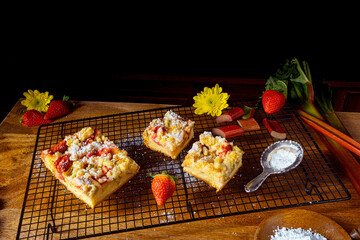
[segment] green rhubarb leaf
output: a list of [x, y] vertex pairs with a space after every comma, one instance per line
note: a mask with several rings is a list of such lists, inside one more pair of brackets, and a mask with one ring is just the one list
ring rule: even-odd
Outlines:
[[293, 82], [298, 82], [304, 84], [305, 84], [309, 81], [305, 73], [302, 69], [299, 62], [296, 58], [293, 58], [291, 62], [293, 64], [294, 64], [296, 71], [293, 71], [290, 77], [290, 80]]
[[288, 60], [290, 59], [286, 59], [286, 62], [279, 67], [274, 75], [274, 78], [282, 80], [287, 80], [291, 76], [294, 71], [294, 65]]
[[286, 99], [287, 99], [287, 80], [280, 80], [275, 78], [271, 76], [270, 76], [268, 80], [265, 85], [265, 90], [272, 90], [280, 92], [284, 94]]
[[308, 61], [303, 61], [303, 66], [304, 72], [306, 75], [306, 76], [311, 83], [312, 83], [312, 79], [309, 65], [307, 62]]

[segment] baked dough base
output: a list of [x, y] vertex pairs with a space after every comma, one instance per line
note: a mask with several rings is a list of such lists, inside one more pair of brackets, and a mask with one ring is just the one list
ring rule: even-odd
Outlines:
[[223, 183], [220, 182], [210, 176], [206, 173], [190, 166], [182, 165], [183, 166], [183, 170], [189, 174], [205, 182], [209, 185], [218, 190], [215, 192], [218, 192], [222, 190], [226, 185], [236, 174], [242, 165], [242, 161], [240, 161], [238, 165], [236, 167], [230, 174], [230, 175], [225, 178]]

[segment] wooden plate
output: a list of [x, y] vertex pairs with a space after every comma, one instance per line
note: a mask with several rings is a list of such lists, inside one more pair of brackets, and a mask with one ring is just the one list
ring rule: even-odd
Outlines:
[[255, 240], [265, 240], [270, 239], [271, 235], [275, 235], [273, 231], [279, 226], [279, 228], [284, 227], [291, 228], [302, 228], [307, 230], [311, 227], [312, 231], [320, 234], [329, 240], [336, 239], [350, 239], [348, 233], [339, 225], [334, 221], [318, 213], [306, 210], [300, 209], [293, 209], [291, 210], [284, 210], [277, 214], [266, 219], [262, 221], [257, 230], [255, 234]]

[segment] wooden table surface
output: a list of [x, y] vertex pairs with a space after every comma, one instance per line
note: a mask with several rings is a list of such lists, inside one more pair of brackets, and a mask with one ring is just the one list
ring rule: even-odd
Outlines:
[[[11, 111], [0, 125], [0, 239], [14, 239], [16, 235], [26, 188], [37, 131], [38, 127], [24, 128], [19, 122], [19, 112], [22, 107], [19, 100]], [[282, 210], [267, 211], [203, 220], [174, 224], [170, 225], [121, 233], [102, 236], [94, 239], [161, 239], [165, 238], [174, 239], [252, 239], [260, 222]], [[351, 200], [305, 206], [299, 208], [317, 212], [334, 220], [348, 232], [355, 228], [360, 228], [360, 198], [344, 173], [339, 170], [338, 174], [351, 195]], [[109, 102], [90, 102], [80, 101], [73, 112], [68, 115], [57, 120], [62, 121], [119, 113], [167, 107], [171, 105]], [[338, 113], [351, 134], [360, 142], [360, 113]], [[336, 165], [337, 161], [320, 141], [315, 132], [309, 129], [327, 159]]]

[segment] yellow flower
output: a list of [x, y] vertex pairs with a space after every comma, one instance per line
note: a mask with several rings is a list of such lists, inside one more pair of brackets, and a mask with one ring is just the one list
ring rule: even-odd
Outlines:
[[32, 109], [36, 110], [40, 112], [46, 112], [49, 106], [49, 104], [53, 98], [53, 95], [49, 95], [49, 92], [41, 93], [37, 90], [33, 90], [35, 91], [29, 89], [28, 92], [24, 92], [23, 94], [26, 98], [25, 100], [21, 101], [21, 104], [27, 107], [27, 110], [32, 110]]
[[196, 108], [194, 113], [200, 115], [206, 113], [209, 115], [213, 116], [217, 116], [221, 115], [223, 109], [228, 107], [227, 101], [229, 98], [229, 94], [225, 93], [222, 93], [222, 88], [217, 84], [212, 88], [205, 87], [203, 91], [193, 98], [196, 102], [192, 106]]

